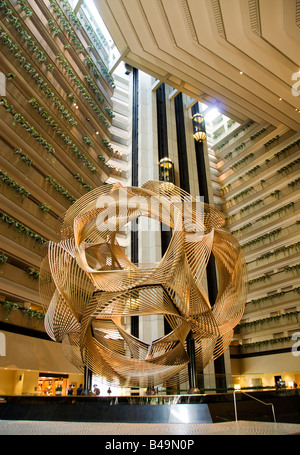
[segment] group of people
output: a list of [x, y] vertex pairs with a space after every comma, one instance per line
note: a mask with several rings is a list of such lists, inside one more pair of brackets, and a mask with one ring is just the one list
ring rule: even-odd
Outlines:
[[[92, 390], [84, 389], [82, 384], [80, 384], [76, 391], [77, 396], [99, 396], [100, 394], [100, 390], [96, 384], [93, 387], [93, 392]], [[74, 388], [70, 385], [67, 390], [67, 394], [68, 396], [72, 396], [73, 394]], [[107, 393], [109, 396], [112, 392], [110, 388], [110, 386], [107, 391]]]

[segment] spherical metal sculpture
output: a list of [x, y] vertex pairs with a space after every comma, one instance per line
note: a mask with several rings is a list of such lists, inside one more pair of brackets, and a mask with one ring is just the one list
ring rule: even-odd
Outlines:
[[[187, 381], [189, 357], [187, 350], [187, 337], [194, 337], [196, 368], [199, 374], [208, 363], [222, 354], [229, 346], [234, 328], [242, 317], [246, 299], [246, 272], [244, 258], [237, 240], [222, 229], [225, 223], [223, 215], [212, 206], [200, 202], [173, 184], [166, 182], [149, 181], [140, 188], [109, 184], [93, 190], [74, 203], [63, 217], [60, 234], [62, 239], [59, 243], [49, 242], [48, 251], [41, 268], [40, 293], [46, 314], [45, 319], [46, 331], [53, 340], [62, 342], [66, 357], [83, 372], [86, 366], [96, 375], [104, 377], [108, 383], [122, 386], [145, 387], [166, 383], [170, 385]], [[172, 237], [167, 250], [159, 263], [148, 265], [132, 263], [126, 256], [117, 241], [117, 234], [131, 221], [143, 216], [154, 219], [172, 229]], [[145, 316], [155, 314], [165, 316], [171, 328], [171, 332], [147, 344], [134, 336], [126, 328], [126, 321], [132, 316]], [[218, 296], [212, 307], [205, 288], [206, 265], [212, 253], [215, 259], [218, 275]]]

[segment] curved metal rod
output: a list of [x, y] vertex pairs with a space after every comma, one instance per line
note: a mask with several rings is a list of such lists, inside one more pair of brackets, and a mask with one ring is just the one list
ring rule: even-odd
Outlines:
[[247, 393], [242, 391], [234, 391], [234, 400], [235, 418], [236, 422], [237, 420], [237, 411], [236, 394], [237, 392], [240, 393], [242, 393], [265, 405], [268, 405], [272, 407], [272, 411], [275, 424], [276, 422], [275, 413], [274, 409], [274, 405], [271, 403], [267, 403], [262, 401], [257, 398], [252, 396], [252, 395], [247, 394]]

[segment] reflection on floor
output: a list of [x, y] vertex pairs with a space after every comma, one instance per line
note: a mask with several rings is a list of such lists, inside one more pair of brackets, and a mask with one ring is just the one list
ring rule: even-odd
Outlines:
[[0, 435], [108, 435], [115, 435], [135, 436], [146, 435], [154, 436], [158, 435], [165, 436], [179, 436], [216, 435], [290, 435], [300, 434], [300, 424], [277, 423], [245, 421], [205, 424], [179, 424], [173, 423], [160, 424], [112, 423], [76, 422], [19, 421], [1, 420], [0, 429]]

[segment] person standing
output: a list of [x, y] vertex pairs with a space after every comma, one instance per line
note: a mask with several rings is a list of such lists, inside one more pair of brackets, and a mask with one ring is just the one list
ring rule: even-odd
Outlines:
[[93, 391], [95, 395], [100, 395], [100, 389], [96, 386], [98, 385], [94, 385], [94, 390]]
[[82, 384], [80, 384], [80, 385], [77, 389], [77, 395], [81, 395], [83, 390]]
[[73, 389], [71, 385], [70, 385], [67, 390], [67, 394], [68, 396], [72, 396], [73, 394]]

